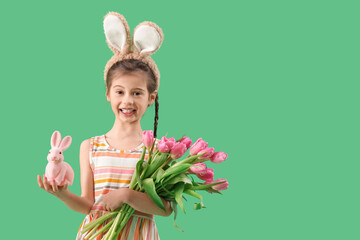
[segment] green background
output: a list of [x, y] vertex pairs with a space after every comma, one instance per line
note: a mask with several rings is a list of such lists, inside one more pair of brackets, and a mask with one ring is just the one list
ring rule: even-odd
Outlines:
[[[161, 47], [152, 57], [157, 64], [161, 74], [159, 94], [159, 115], [158, 136], [168, 135], [177, 138], [185, 134], [195, 141], [200, 136], [218, 151], [229, 153], [228, 159], [220, 164], [208, 163], [215, 171], [215, 178], [228, 178], [229, 188], [220, 195], [203, 192], [206, 209], [196, 211], [192, 209], [197, 199], [189, 197], [185, 205], [187, 214], [179, 213], [177, 223], [186, 232], [181, 232], [173, 226], [173, 215], [167, 218], [155, 216], [161, 239], [210, 239], [279, 240], [360, 239], [359, 158], [359, 6], [358, 1], [228, 1], [65, 1], [22, 1], [2, 2], [0, 7], [1, 31], [1, 118], [2, 172], [1, 223], [2, 235], [14, 239], [75, 239], [77, 231], [85, 215], [72, 211], [62, 201], [38, 187], [36, 176], [45, 172], [51, 134], [56, 130], [73, 138], [72, 144], [65, 154], [65, 161], [71, 164], [75, 172], [74, 184], [70, 188], [71, 192], [80, 195], [79, 147], [82, 140], [106, 133], [114, 124], [114, 114], [105, 98], [104, 67], [113, 54], [106, 44], [102, 22], [107, 12], [115, 11], [124, 15], [132, 31], [141, 21], [153, 21], [164, 31], [164, 41]], [[153, 129], [154, 105], [142, 118], [142, 130]]]

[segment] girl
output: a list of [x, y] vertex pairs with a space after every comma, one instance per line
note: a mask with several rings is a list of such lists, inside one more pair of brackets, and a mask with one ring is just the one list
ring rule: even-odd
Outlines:
[[[146, 21], [138, 25], [134, 30], [133, 43], [131, 43], [129, 27], [125, 19], [120, 13], [110, 12], [104, 18], [104, 27], [106, 40], [110, 49], [115, 53], [105, 66], [104, 77], [106, 88], [106, 98], [110, 103], [115, 116], [115, 121], [112, 129], [105, 134], [85, 140], [81, 143], [80, 150], [81, 196], [77, 196], [69, 191], [66, 184], [58, 186], [53, 182], [49, 182], [46, 177], [42, 180], [40, 175], [37, 176], [39, 186], [60, 199], [72, 210], [86, 214], [85, 218], [79, 228], [76, 239], [80, 240], [85, 237], [81, 232], [84, 225], [104, 215], [109, 211], [113, 211], [120, 208], [125, 202], [136, 210], [118, 236], [117, 239], [136, 239], [157, 240], [159, 237], [153, 215], [168, 216], [172, 213], [170, 202], [163, 200], [166, 212], [159, 208], [150, 198], [147, 194], [128, 189], [137, 162], [141, 155], [143, 147], [142, 139], [143, 131], [140, 124], [141, 118], [149, 106], [155, 102], [155, 120], [154, 127], [155, 149], [159, 141], [156, 137], [158, 114], [158, 92], [160, 75], [155, 63], [149, 56], [159, 49], [163, 39], [162, 30], [154, 23]], [[95, 239], [101, 239], [105, 233], [101, 233]], [[106, 220], [99, 230], [112, 219]]]
[[[128, 188], [134, 169], [143, 149], [142, 136], [143, 131], [139, 122], [147, 108], [155, 102], [155, 111], [154, 136], [156, 136], [158, 113], [158, 97], [154, 75], [149, 67], [140, 60], [128, 59], [116, 63], [109, 71], [106, 94], [106, 99], [111, 103], [111, 107], [115, 115], [115, 121], [111, 130], [103, 135], [84, 140], [80, 145], [81, 197], [70, 192], [66, 185], [62, 187], [47, 181], [45, 176], [43, 182], [40, 175], [38, 175], [38, 183], [40, 187], [57, 197], [71, 209], [81, 213], [87, 214], [78, 231], [77, 240], [83, 239], [84, 235], [80, 233], [83, 226], [93, 220], [121, 207], [125, 202], [136, 210], [124, 228], [120, 233], [117, 239], [159, 239], [159, 237], [153, 215], [169, 216], [172, 212], [170, 202], [163, 200], [166, 212], [156, 206], [147, 194], [135, 191]], [[100, 239], [105, 234], [101, 233], [96, 239]], [[156, 139], [155, 148], [160, 140]], [[103, 226], [112, 219], [110, 217]]]

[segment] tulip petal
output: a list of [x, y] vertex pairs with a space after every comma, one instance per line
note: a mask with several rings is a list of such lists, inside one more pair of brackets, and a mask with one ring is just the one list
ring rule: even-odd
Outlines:
[[157, 193], [155, 189], [155, 185], [153, 179], [151, 178], [147, 178], [143, 180], [143, 184], [145, 191], [149, 196], [152, 200], [157, 206], [165, 211], [166, 211], [165, 207], [161, 199]]
[[184, 213], [186, 213], [184, 208], [182, 198], [182, 194], [184, 190], [184, 183], [182, 182], [180, 182], [175, 185], [174, 193], [175, 191], [175, 199], [178, 204]]

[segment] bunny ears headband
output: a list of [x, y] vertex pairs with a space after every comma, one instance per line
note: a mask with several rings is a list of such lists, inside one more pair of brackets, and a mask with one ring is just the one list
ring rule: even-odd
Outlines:
[[[104, 17], [103, 25], [107, 43], [109, 47], [114, 53], [111, 59], [107, 63], [105, 67], [104, 76], [105, 82], [109, 69], [117, 62], [126, 59], [136, 59], [145, 62], [152, 70], [155, 76], [157, 84], [157, 88], [159, 88], [160, 80], [160, 74], [157, 66], [150, 56], [156, 52], [161, 46], [163, 39], [163, 33], [160, 27], [158, 27], [154, 22], [145, 21], [137, 25], [134, 31], [132, 41], [128, 24], [124, 16], [116, 12], [109, 12]], [[130, 49], [132, 45], [133, 50]]]

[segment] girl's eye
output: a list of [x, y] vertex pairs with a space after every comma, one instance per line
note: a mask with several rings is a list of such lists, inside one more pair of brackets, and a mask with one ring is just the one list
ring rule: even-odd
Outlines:
[[[139, 92], [133, 92], [138, 96], [142, 94]], [[117, 93], [121, 94], [123, 92], [121, 91], [117, 91]]]

